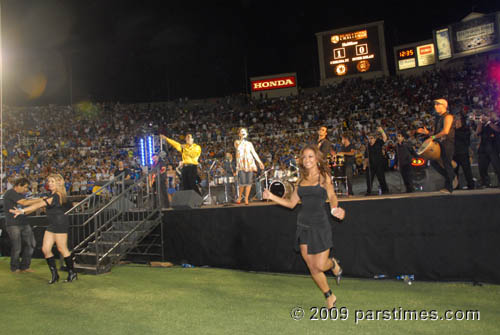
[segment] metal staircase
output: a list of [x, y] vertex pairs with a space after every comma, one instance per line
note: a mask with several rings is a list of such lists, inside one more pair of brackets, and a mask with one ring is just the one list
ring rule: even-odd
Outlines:
[[[134, 183], [124, 180], [124, 174], [101, 186], [98, 190], [66, 212], [70, 219], [70, 230], [68, 238], [68, 244], [74, 246], [72, 252], [75, 257], [75, 267], [78, 271], [95, 274], [100, 274], [108, 272], [131, 251], [136, 250], [143, 244], [145, 239], [155, 228], [160, 230], [159, 239], [153, 239], [153, 243], [158, 244], [155, 249], [160, 252], [148, 255], [163, 258], [163, 238], [161, 232], [161, 207], [159, 187], [159, 182], [154, 183], [151, 187], [151, 179], [158, 173], [158, 169], [154, 169]], [[152, 245], [148, 245], [150, 250]]]

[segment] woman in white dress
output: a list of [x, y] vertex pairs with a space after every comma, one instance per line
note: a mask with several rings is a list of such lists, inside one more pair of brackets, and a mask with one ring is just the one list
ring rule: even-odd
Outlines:
[[240, 205], [244, 190], [245, 194], [245, 204], [249, 205], [249, 196], [252, 185], [253, 184], [254, 172], [257, 172], [256, 160], [259, 165], [260, 169], [264, 169], [264, 165], [255, 151], [253, 144], [247, 140], [248, 132], [246, 128], [240, 128], [238, 133], [240, 138], [234, 142], [236, 150], [236, 166], [238, 178], [239, 193], [236, 203]]

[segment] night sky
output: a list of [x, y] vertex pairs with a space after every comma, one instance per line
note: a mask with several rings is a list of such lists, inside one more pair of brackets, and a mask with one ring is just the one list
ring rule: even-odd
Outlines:
[[430, 2], [414, 1], [402, 2], [393, 9], [387, 2], [380, 1], [368, 3], [349, 1], [318, 1], [304, 1], [299, 4], [289, 1], [184, 1], [74, 0], [3, 0], [1, 14], [4, 103], [8, 105], [43, 104], [68, 104], [72, 95], [74, 102], [85, 100], [133, 102], [164, 101], [183, 97], [196, 98], [217, 97], [246, 92], [249, 77], [297, 71], [299, 86], [310, 87], [319, 85], [319, 68], [315, 33], [350, 26], [381, 20], [385, 20], [385, 34], [389, 68], [393, 72], [392, 46], [432, 39], [432, 30], [460, 20], [472, 11], [487, 13], [500, 10], [500, 1], [436, 1]]

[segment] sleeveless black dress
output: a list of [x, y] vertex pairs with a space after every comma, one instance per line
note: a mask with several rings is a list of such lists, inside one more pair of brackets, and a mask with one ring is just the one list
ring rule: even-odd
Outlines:
[[52, 203], [46, 207], [46, 213], [49, 225], [46, 229], [47, 231], [58, 234], [67, 234], [69, 227], [69, 218], [64, 214], [66, 210], [65, 206], [61, 202], [59, 195], [55, 193], [48, 198], [52, 198]]
[[300, 251], [299, 244], [306, 244], [308, 247], [308, 254], [316, 254], [329, 249], [333, 247], [332, 231], [327, 212], [324, 207], [327, 196], [326, 190], [318, 184], [314, 186], [298, 186], [298, 194], [302, 202], [302, 207], [298, 215], [297, 221], [296, 240], [295, 250]]

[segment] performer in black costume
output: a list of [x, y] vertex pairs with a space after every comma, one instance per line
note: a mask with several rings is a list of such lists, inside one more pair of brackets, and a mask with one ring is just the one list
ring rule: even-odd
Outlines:
[[368, 136], [368, 144], [365, 153], [363, 168], [366, 172], [367, 191], [365, 195], [371, 195], [373, 182], [376, 175], [383, 194], [388, 194], [389, 191], [385, 177], [385, 170], [387, 165], [387, 161], [383, 154], [383, 147], [387, 140], [387, 136], [382, 128], [378, 126], [377, 131], [381, 134], [382, 139], [376, 137], [376, 134], [372, 134]]
[[469, 152], [471, 131], [469, 126], [468, 126], [464, 117], [457, 117], [455, 124], [455, 147], [453, 160], [457, 163], [457, 167], [455, 169], [455, 173], [458, 177], [459, 173], [459, 167], [462, 167], [463, 172], [466, 180], [468, 189], [474, 189], [475, 185], [472, 172]]
[[338, 203], [330, 176], [329, 168], [317, 145], [309, 145], [301, 150], [299, 161], [299, 168], [301, 172], [301, 177], [290, 199], [281, 198], [274, 195], [267, 189], [263, 192], [264, 199], [269, 199], [285, 207], [293, 208], [302, 200], [302, 207], [297, 217], [296, 247], [300, 252], [310, 271], [312, 278], [325, 297], [328, 309], [334, 307], [336, 299], [329, 286], [324, 271], [331, 270], [336, 277], [337, 284], [340, 283], [342, 272], [337, 260], [328, 256], [333, 245], [331, 225], [324, 207], [325, 201], [329, 198], [331, 215], [339, 219], [343, 219], [346, 213], [342, 208], [337, 207]]
[[74, 270], [73, 261], [67, 245], [68, 232], [69, 226], [69, 218], [65, 215], [66, 209], [65, 204], [67, 199], [65, 186], [63, 177], [59, 174], [50, 174], [47, 178], [47, 184], [51, 194], [49, 197], [42, 198], [39, 202], [35, 203], [24, 209], [10, 209], [10, 213], [14, 214], [14, 218], [22, 214], [28, 214], [33, 212], [40, 208], [46, 207], [46, 213], [49, 224], [44, 234], [43, 241], [42, 250], [52, 275], [49, 285], [59, 281], [59, 277], [55, 262], [55, 258], [51, 250], [56, 243], [57, 248], [64, 258], [68, 272], [67, 283], [77, 279], [77, 274]]
[[[431, 164], [435, 170], [445, 178], [445, 188], [440, 190], [441, 192], [452, 193], [454, 188], [458, 185], [458, 178], [456, 178], [454, 170], [452, 166], [452, 159], [454, 154], [455, 138], [454, 116], [448, 112], [448, 102], [444, 99], [436, 99], [434, 102], [434, 109], [438, 115], [435, 119], [434, 130], [434, 135], [430, 136], [426, 141], [432, 141], [437, 139], [441, 150], [441, 156], [440, 156], [443, 166], [439, 165], [439, 161], [431, 160]], [[431, 132], [424, 127], [417, 130], [418, 133], [426, 135], [431, 135]]]
[[418, 156], [413, 148], [406, 140], [405, 134], [399, 131], [396, 137], [397, 138], [396, 155], [397, 168], [401, 175], [406, 189], [406, 193], [414, 192], [413, 176], [412, 165], [412, 158]]
[[478, 163], [482, 187], [490, 187], [490, 180], [488, 170], [490, 162], [497, 177], [497, 183], [500, 188], [500, 160], [499, 156], [500, 146], [499, 147], [500, 139], [500, 121], [493, 110], [489, 115], [483, 115], [478, 123], [476, 131], [478, 136], [480, 136], [481, 140], [478, 150]]

